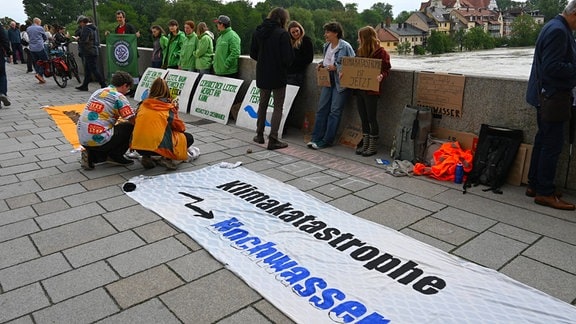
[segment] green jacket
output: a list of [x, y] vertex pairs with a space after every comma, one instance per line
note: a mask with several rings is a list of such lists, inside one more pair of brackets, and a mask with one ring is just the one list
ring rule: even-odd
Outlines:
[[216, 47], [213, 65], [215, 75], [223, 75], [238, 73], [238, 64], [241, 48], [241, 40], [237, 33], [230, 27], [228, 27], [220, 33], [216, 43]]
[[170, 67], [174, 68], [178, 68], [180, 61], [180, 57], [182, 45], [186, 37], [183, 31], [178, 31], [178, 33], [175, 37], [172, 33], [167, 36], [168, 41], [165, 48], [163, 50], [163, 67], [165, 68]]
[[199, 38], [196, 50], [194, 51], [194, 55], [196, 58], [196, 68], [199, 70], [206, 70], [211, 68], [214, 54], [213, 37], [208, 30]]
[[188, 71], [192, 71], [196, 69], [196, 58], [193, 53], [196, 49], [198, 41], [197, 35], [193, 32], [189, 35], [185, 35], [185, 37], [180, 54], [180, 60], [179, 65], [180, 69]]

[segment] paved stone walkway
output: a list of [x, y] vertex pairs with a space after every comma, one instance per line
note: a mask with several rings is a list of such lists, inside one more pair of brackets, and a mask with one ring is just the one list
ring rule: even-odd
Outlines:
[[[25, 74], [25, 65], [7, 64], [11, 106], [0, 109], [0, 317], [1, 323], [291, 323], [289, 319], [213, 258], [197, 243], [152, 212], [143, 208], [122, 192], [121, 186], [127, 179], [140, 174], [153, 175], [167, 172], [162, 168], [144, 170], [138, 162], [129, 167], [102, 165], [91, 171], [80, 170], [79, 158], [42, 106], [74, 104], [86, 101], [90, 93], [75, 90], [76, 80], [61, 90], [51, 78], [43, 86], [36, 83], [33, 73]], [[252, 143], [253, 133], [233, 126], [208, 123], [191, 116], [184, 117], [203, 155], [194, 163], [182, 164], [177, 172], [194, 170], [223, 161], [231, 162], [242, 161], [245, 167], [294, 186], [336, 207], [363, 218], [379, 223], [465, 259], [496, 270], [569, 303], [576, 305], [576, 212], [562, 212], [536, 205], [523, 194], [525, 187], [505, 186], [503, 195], [482, 192], [479, 187], [463, 196], [458, 185], [421, 178], [397, 178], [384, 174], [372, 159], [355, 156], [351, 149], [337, 146], [320, 151], [307, 150], [299, 130], [291, 130], [286, 138], [290, 145], [288, 149], [270, 152]], [[566, 193], [567, 200], [576, 201], [574, 193]], [[96, 90], [97, 83], [92, 83], [89, 90]], [[246, 154], [248, 147], [255, 153]]]

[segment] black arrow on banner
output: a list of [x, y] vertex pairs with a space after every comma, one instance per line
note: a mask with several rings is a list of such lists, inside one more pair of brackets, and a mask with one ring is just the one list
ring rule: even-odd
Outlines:
[[203, 201], [204, 199], [195, 196], [184, 192], [179, 192], [179, 194], [183, 195], [192, 199], [196, 201], [189, 203], [185, 204], [186, 207], [192, 209], [197, 213], [199, 213], [193, 216], [195, 216], [204, 218], [209, 219], [213, 219], [214, 217], [212, 210], [208, 212], [201, 208], [194, 205], [196, 203]]

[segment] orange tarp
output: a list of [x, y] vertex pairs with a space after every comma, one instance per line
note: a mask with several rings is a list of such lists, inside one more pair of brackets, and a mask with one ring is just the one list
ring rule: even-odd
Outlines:
[[64, 136], [68, 141], [75, 149], [79, 149], [81, 146], [77, 134], [76, 126], [78, 119], [86, 104], [72, 104], [74, 105], [58, 106], [52, 106], [44, 108], [50, 115], [60, 129]]
[[469, 173], [472, 169], [472, 165], [473, 155], [471, 150], [463, 150], [458, 142], [446, 142], [433, 154], [435, 164], [432, 166], [427, 166], [421, 163], [416, 163], [413, 171], [415, 175], [428, 175], [433, 178], [440, 180], [450, 181], [454, 181], [456, 165], [462, 163], [465, 174]]

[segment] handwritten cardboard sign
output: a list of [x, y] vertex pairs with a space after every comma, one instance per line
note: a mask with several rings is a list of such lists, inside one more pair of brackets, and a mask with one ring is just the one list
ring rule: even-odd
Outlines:
[[317, 72], [317, 82], [318, 86], [323, 87], [329, 87], [331, 86], [329, 72], [326, 68], [320, 68], [316, 70]]
[[381, 69], [382, 59], [375, 59], [355, 57], [342, 57], [342, 77], [340, 81], [341, 86], [353, 89], [369, 90], [378, 92], [380, 85], [377, 78], [381, 73]]
[[465, 76], [457, 74], [438, 73], [430, 72], [418, 72], [418, 82], [416, 92], [416, 103], [417, 105], [431, 108], [433, 114], [461, 118], [462, 114], [463, 99], [465, 80]]

